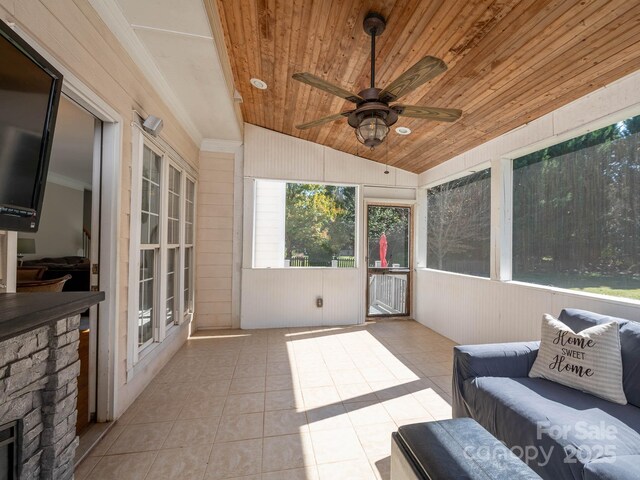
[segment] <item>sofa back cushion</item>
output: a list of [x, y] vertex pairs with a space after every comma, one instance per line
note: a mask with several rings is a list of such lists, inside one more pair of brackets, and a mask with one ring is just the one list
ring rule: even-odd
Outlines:
[[623, 386], [627, 400], [631, 404], [640, 407], [640, 323], [624, 319], [602, 315], [584, 310], [574, 309], [564, 309], [558, 318], [575, 332], [579, 332], [585, 329], [597, 325], [614, 321], [618, 322], [620, 326], [620, 338], [623, 369]]

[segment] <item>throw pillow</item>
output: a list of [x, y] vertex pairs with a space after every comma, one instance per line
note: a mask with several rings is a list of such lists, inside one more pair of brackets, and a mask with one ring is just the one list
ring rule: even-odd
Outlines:
[[619, 326], [615, 321], [591, 327], [576, 333], [566, 325], [550, 315], [544, 315], [542, 322], [542, 335], [538, 355], [529, 373], [530, 378], [542, 378], [624, 405], [627, 401], [623, 388], [623, 374], [619, 333]]

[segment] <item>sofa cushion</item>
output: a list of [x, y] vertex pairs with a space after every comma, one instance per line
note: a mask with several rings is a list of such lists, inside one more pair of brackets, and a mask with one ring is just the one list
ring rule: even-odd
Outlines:
[[542, 339], [537, 357], [528, 375], [532, 378], [544, 378], [623, 405], [627, 403], [622, 384], [623, 375], [619, 334], [619, 325], [614, 321], [588, 328], [576, 333], [563, 323], [549, 315], [544, 315], [542, 322]]
[[[518, 453], [522, 452], [522, 458], [544, 478], [551, 478], [555, 480], [582, 478], [585, 465], [600, 458], [640, 455], [640, 408], [630, 405], [619, 405], [543, 379], [494, 377], [479, 377], [465, 381], [463, 386], [465, 399], [474, 418], [490, 432]], [[640, 479], [640, 463], [634, 469], [636, 477]]]
[[629, 455], [627, 456], [621, 456], [617, 457], [615, 462], [611, 462], [607, 459], [601, 459], [593, 461], [586, 465], [584, 471], [584, 480], [638, 480], [638, 465], [640, 465], [640, 455]]
[[628, 402], [636, 406], [640, 407], [640, 323], [624, 319], [602, 315], [583, 310], [575, 309], [564, 309], [558, 319], [571, 328], [574, 332], [578, 332], [584, 329], [592, 326], [614, 321], [618, 322], [620, 326], [620, 338], [623, 369], [623, 385], [626, 397]]

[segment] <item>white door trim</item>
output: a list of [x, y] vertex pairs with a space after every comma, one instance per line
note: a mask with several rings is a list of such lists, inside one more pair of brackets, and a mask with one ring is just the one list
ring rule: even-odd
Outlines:
[[101, 187], [102, 199], [100, 221], [100, 256], [102, 260], [99, 273], [100, 287], [105, 294], [105, 300], [99, 305], [100, 319], [98, 326], [97, 410], [96, 421], [101, 422], [113, 420], [116, 414], [117, 382], [117, 342], [118, 334], [117, 315], [119, 300], [118, 288], [119, 284], [118, 266], [119, 250], [118, 244], [120, 225], [120, 190], [123, 119], [121, 115], [68, 69], [17, 24], [13, 27], [19, 35], [58, 70], [64, 75], [62, 92], [103, 122], [102, 157], [101, 173], [102, 177]]

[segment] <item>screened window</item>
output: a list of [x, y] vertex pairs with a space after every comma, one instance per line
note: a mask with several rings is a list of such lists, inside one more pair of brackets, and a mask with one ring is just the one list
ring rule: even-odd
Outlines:
[[640, 299], [640, 115], [517, 159], [513, 163], [513, 279], [521, 281], [636, 299]]
[[356, 207], [357, 189], [352, 186], [317, 184], [289, 183], [280, 181], [256, 180], [255, 200], [254, 266], [258, 268], [279, 267], [327, 267], [344, 268], [355, 267]]
[[485, 277], [490, 276], [490, 195], [491, 191], [490, 168], [429, 189], [427, 193], [427, 267], [435, 269]]

